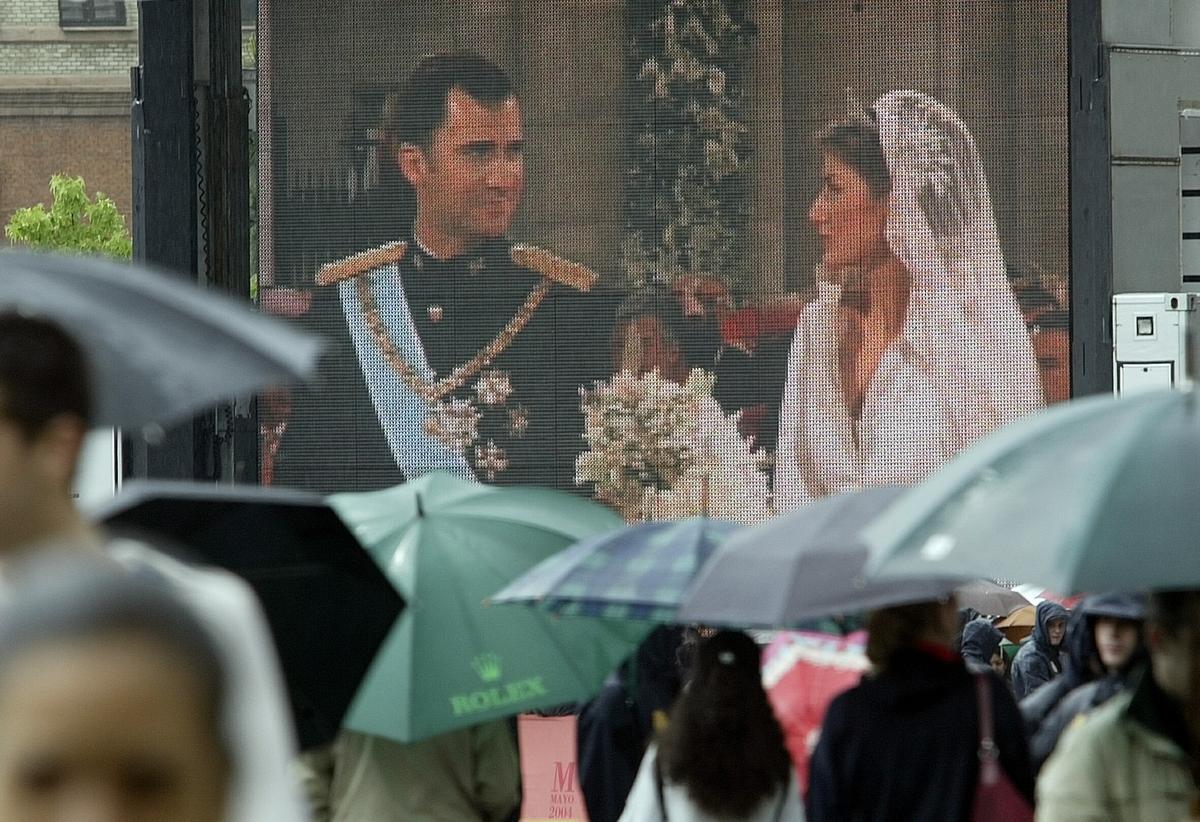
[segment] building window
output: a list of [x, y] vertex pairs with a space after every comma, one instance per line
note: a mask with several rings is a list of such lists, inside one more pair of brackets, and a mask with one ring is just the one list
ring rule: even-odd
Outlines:
[[126, 26], [126, 10], [124, 0], [59, 0], [60, 22], [62, 27], [113, 26]]

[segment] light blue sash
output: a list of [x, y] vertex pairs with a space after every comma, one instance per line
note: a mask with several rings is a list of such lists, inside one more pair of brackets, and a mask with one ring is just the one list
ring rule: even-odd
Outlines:
[[[407, 479], [414, 479], [429, 471], [444, 470], [466, 480], [476, 480], [475, 474], [462, 453], [425, 432], [425, 423], [431, 412], [430, 404], [408, 386], [385, 359], [366, 324], [362, 305], [357, 292], [355, 277], [338, 283], [340, 298], [349, 329], [377, 416], [397, 464]], [[422, 379], [432, 382], [436, 377], [428, 362], [406, 299], [398, 266], [392, 264], [377, 268], [365, 274], [378, 308], [380, 318], [398, 352]]]

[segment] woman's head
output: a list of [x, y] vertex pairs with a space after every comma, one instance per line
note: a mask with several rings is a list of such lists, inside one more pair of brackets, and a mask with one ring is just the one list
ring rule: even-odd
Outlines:
[[219, 822], [224, 816], [229, 760], [218, 730], [223, 680], [217, 654], [203, 628], [156, 583], [131, 579], [97, 563], [58, 563], [35, 570], [18, 588], [13, 604], [0, 617], [0, 818], [39, 821], [78, 819], [136, 822]]
[[930, 643], [951, 648], [958, 633], [957, 626], [958, 611], [954, 598], [950, 597], [946, 601], [938, 600], [914, 603], [877, 610], [869, 615], [867, 627], [868, 635], [866, 654], [871, 663], [879, 669], [884, 669], [899, 655], [912, 650], [922, 643]]
[[744, 817], [788, 782], [791, 765], [782, 734], [761, 684], [760, 651], [752, 639], [742, 632], [720, 631], [698, 643], [687, 689], [673, 708], [668, 728], [660, 738], [659, 756], [665, 778], [685, 787], [693, 801], [706, 812], [717, 817]]
[[823, 249], [822, 263], [827, 268], [864, 267], [888, 254], [886, 231], [889, 209], [890, 176], [877, 129], [866, 116], [828, 124], [815, 138], [822, 155], [822, 186], [809, 211], [809, 218], [820, 235]]

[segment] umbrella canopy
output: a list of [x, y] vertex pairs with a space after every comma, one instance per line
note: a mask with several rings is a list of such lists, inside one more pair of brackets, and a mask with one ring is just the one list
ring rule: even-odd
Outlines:
[[189, 558], [227, 569], [245, 579], [255, 591], [263, 607], [281, 663], [300, 743], [306, 749], [332, 741], [374, 656], [405, 603], [336, 514], [317, 495], [263, 488], [157, 482], [127, 484], [123, 492], [95, 515], [111, 529], [165, 538]]
[[696, 573], [717, 547], [740, 527], [733, 523], [699, 516], [682, 520], [644, 523], [586, 539], [543, 561], [492, 597], [492, 603], [531, 603], [553, 613], [672, 622], [681, 599]]
[[865, 489], [818, 500], [733, 535], [712, 557], [679, 607], [679, 621], [743, 627], [787, 628], [821, 617], [934, 599], [952, 592], [956, 583], [932, 578], [876, 582], [865, 577], [868, 550], [859, 537], [862, 527], [903, 494], [903, 489], [891, 486]]
[[649, 624], [613, 620], [563, 619], [535, 609], [486, 607], [484, 599], [549, 556], [586, 537], [615, 529], [622, 521], [608, 509], [577, 496], [538, 488], [501, 488], [466, 482], [440, 472], [387, 490], [334, 495], [329, 500], [410, 605], [393, 628], [364, 681], [345, 721], [348, 728], [405, 742], [526, 711], [579, 701], [591, 695], [649, 631]]
[[88, 356], [97, 426], [131, 427], [175, 421], [216, 402], [266, 387], [305, 378], [315, 366], [321, 343], [317, 338], [255, 312], [238, 301], [202, 289], [180, 278], [94, 256], [7, 251], [0, 253], [0, 310], [13, 310], [54, 321], [75, 337]]
[[807, 791], [810, 756], [830, 702], [839, 694], [856, 685], [870, 667], [865, 651], [867, 633], [857, 632], [848, 636], [835, 636], [812, 632], [779, 632], [763, 653], [763, 684], [784, 736], [802, 792]]
[[1031, 633], [1036, 622], [1036, 606], [1031, 604], [1019, 607], [995, 623], [996, 627], [1002, 632], [1009, 641], [1015, 643], [1019, 642]]
[[914, 489], [866, 530], [863, 537], [880, 552], [869, 570], [885, 578], [924, 577], [933, 574], [1026, 580], [1063, 592], [1200, 587], [1200, 552], [1195, 550], [1195, 535], [1200, 532], [1200, 416], [1194, 391], [1149, 393], [1125, 398], [1090, 398], [1056, 406], [1005, 427], [966, 451]]
[[958, 605], [963, 608], [972, 608], [982, 614], [990, 616], [1007, 615], [1015, 609], [1030, 604], [1029, 600], [1020, 593], [988, 580], [976, 580], [960, 586], [956, 589]]

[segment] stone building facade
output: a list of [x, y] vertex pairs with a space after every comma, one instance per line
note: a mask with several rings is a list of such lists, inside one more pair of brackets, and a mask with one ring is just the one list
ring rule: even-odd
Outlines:
[[49, 176], [58, 172], [83, 176], [90, 191], [101, 191], [112, 198], [128, 220], [131, 211], [130, 110], [130, 67], [137, 63], [137, 3], [112, 0], [0, 0], [0, 222], [6, 223], [15, 209], [48, 200]]
[[[48, 181], [55, 172], [83, 176], [90, 193], [100, 191], [112, 198], [129, 222], [132, 211], [131, 177], [130, 68], [138, 63], [138, 2], [127, 0], [0, 0], [0, 225], [5, 224], [16, 209], [49, 200]], [[243, 56], [249, 84], [253, 82], [255, 2], [242, 0]]]

